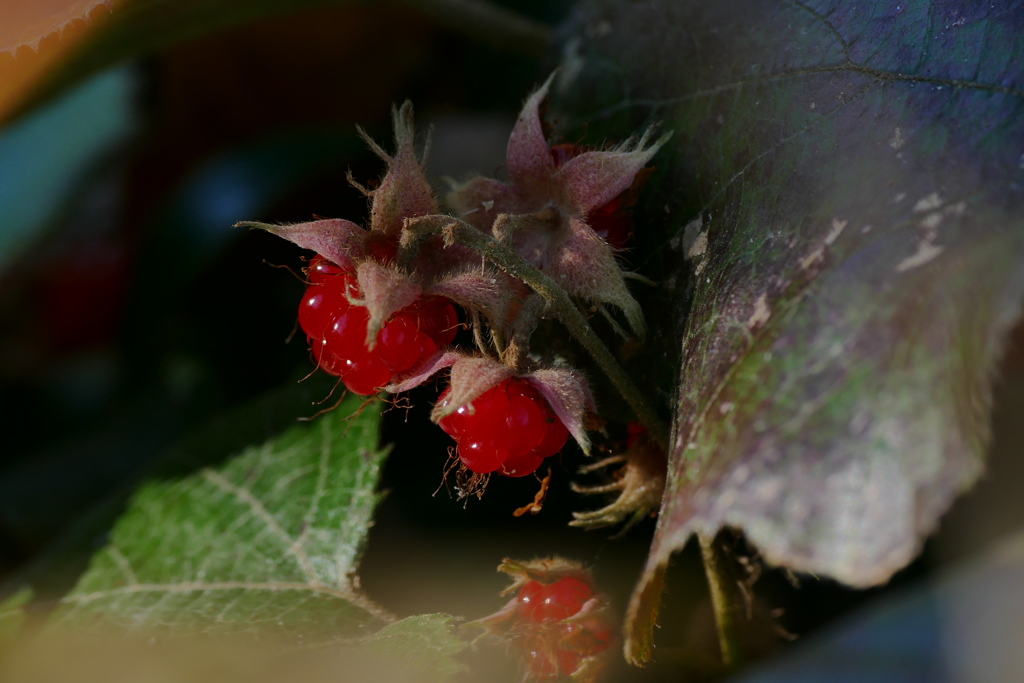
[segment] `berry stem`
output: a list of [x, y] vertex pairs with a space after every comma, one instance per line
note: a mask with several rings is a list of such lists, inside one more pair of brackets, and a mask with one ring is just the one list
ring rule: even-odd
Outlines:
[[525, 372], [528, 360], [530, 340], [539, 323], [541, 317], [547, 308], [547, 301], [541, 296], [535, 293], [527, 297], [524, 301], [521, 309], [510, 327], [508, 343], [502, 355], [503, 362], [518, 373]]
[[697, 533], [710, 592], [719, 640], [722, 660], [726, 668], [731, 668], [739, 663], [741, 653], [739, 631], [735, 616], [736, 601], [730, 599], [732, 582], [728, 579], [727, 560], [721, 548], [716, 545], [714, 536]]
[[485, 337], [486, 333], [483, 326], [480, 314], [474, 310], [471, 314], [471, 324], [475, 343], [482, 353], [487, 357], [499, 361], [502, 350], [498, 348], [496, 343], [489, 343]]
[[[642, 394], [594, 331], [570, 297], [552, 278], [530, 264], [519, 254], [484, 233], [454, 217], [431, 216], [421, 221], [409, 221], [406, 232], [419, 233], [419, 236], [409, 237], [410, 247], [426, 236], [422, 233], [443, 234], [446, 245], [458, 243], [479, 253], [496, 266], [522, 281], [545, 299], [554, 314], [592, 357], [630, 406], [639, 420], [662, 447], [668, 451], [668, 428], [644, 399]], [[403, 249], [407, 241], [403, 235]]]

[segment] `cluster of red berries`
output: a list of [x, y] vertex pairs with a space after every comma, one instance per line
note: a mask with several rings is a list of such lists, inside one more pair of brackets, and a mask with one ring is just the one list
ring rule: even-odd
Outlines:
[[[299, 323], [308, 338], [313, 355], [321, 369], [340, 378], [349, 390], [359, 395], [371, 395], [411, 370], [453, 342], [458, 326], [458, 317], [454, 305], [444, 297], [428, 296], [393, 314], [379, 332], [373, 350], [366, 346], [369, 315], [366, 308], [353, 301], [361, 297], [355, 271], [343, 269], [319, 255], [312, 259], [306, 270], [309, 285], [299, 309]], [[441, 428], [457, 441], [461, 462], [470, 471], [483, 474], [499, 471], [506, 476], [521, 477], [534, 473], [545, 459], [561, 451], [568, 437], [568, 431], [536, 388], [521, 378], [508, 378], [440, 421]], [[440, 399], [443, 403], [451, 392], [447, 389]]]
[[[632, 220], [624, 205], [623, 196], [619, 195], [591, 212], [586, 217], [586, 221], [593, 231], [615, 249], [620, 250], [626, 247], [633, 233]], [[571, 143], [564, 143], [549, 147], [556, 169], [586, 150], [578, 145]]]
[[[442, 429], [458, 443], [458, 453], [462, 463], [469, 470], [483, 474], [498, 471], [508, 477], [521, 477], [534, 473], [545, 459], [559, 452], [568, 438], [568, 431], [536, 388], [525, 380], [513, 377], [505, 380], [486, 391], [469, 403], [460, 407], [439, 422]], [[440, 396], [441, 405], [445, 405], [450, 393], [450, 388]]]
[[609, 648], [613, 639], [612, 632], [600, 618], [585, 618], [581, 613], [585, 604], [595, 597], [594, 587], [582, 578], [567, 576], [550, 583], [544, 583], [534, 580], [529, 581], [520, 588], [516, 600], [516, 610], [519, 621], [511, 635], [511, 643], [525, 655], [529, 675], [538, 680], [556, 680], [569, 678], [578, 670], [582, 662]]
[[349, 390], [359, 395], [372, 395], [452, 342], [458, 330], [458, 318], [454, 305], [446, 299], [439, 297], [425, 297], [392, 315], [377, 335], [375, 346], [371, 350], [366, 344], [369, 315], [365, 307], [351, 301], [361, 296], [354, 271], [345, 270], [318, 255], [310, 263], [306, 270], [309, 284], [299, 309], [299, 323], [308, 338], [314, 356], [320, 368], [332, 375], [340, 377]]

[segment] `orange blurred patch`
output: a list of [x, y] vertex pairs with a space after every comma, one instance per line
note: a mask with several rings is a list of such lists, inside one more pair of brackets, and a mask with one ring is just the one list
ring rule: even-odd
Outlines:
[[0, 121], [6, 121], [47, 73], [65, 58], [91, 33], [109, 18], [112, 8], [123, 1], [83, 0], [0, 0], [0, 16], [4, 17], [0, 25]]

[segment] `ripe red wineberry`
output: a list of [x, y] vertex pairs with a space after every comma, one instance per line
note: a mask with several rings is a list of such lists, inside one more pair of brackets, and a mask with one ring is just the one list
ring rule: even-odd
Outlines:
[[562, 578], [552, 583], [544, 584], [537, 581], [529, 581], [520, 589], [517, 596], [519, 613], [527, 620], [534, 623], [561, 621], [579, 612], [583, 606], [594, 594], [593, 588], [582, 579], [570, 576]]
[[318, 255], [317, 254], [310, 262], [306, 269], [307, 279], [310, 284], [321, 284], [335, 276], [344, 272], [342, 268]]
[[350, 301], [360, 296], [355, 272], [343, 269], [317, 255], [306, 269], [310, 283], [299, 309], [299, 323], [309, 339], [312, 352], [320, 368], [332, 375], [339, 376], [350, 391], [362, 395], [373, 394], [451, 343], [457, 333], [458, 319], [453, 303], [441, 297], [425, 297], [392, 315], [379, 332], [373, 349], [368, 348], [366, 341], [369, 319], [368, 308]]
[[515, 631], [520, 635], [515, 641], [524, 655], [529, 672], [536, 680], [565, 679], [572, 675], [584, 660], [608, 648], [612, 641], [612, 633], [597, 620], [572, 621], [595, 594], [592, 585], [578, 577], [566, 576], [550, 583], [532, 580], [525, 583], [518, 591], [516, 609], [523, 622]]
[[[460, 459], [466, 468], [477, 473], [499, 472], [509, 477], [519, 477], [531, 474], [539, 468], [544, 459], [559, 452], [568, 438], [568, 431], [539, 391], [526, 380], [512, 377], [503, 381], [441, 420], [439, 426], [457, 441]], [[442, 403], [448, 400], [450, 388], [439, 397]]]

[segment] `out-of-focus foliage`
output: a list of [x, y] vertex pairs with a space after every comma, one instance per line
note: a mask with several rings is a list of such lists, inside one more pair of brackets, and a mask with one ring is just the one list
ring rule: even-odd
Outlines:
[[135, 73], [129, 68], [120, 68], [106, 72], [75, 89], [26, 118], [0, 131], [0, 214], [4, 226], [0, 230], [0, 272], [39, 231], [49, 227], [75, 190], [113, 147], [131, 135], [134, 118]]
[[837, 666], [842, 666], [844, 680], [878, 683], [898, 683], [904, 681], [948, 681], [952, 683], [993, 683], [1024, 678], [1024, 657], [1018, 644], [1024, 632], [1024, 590], [1019, 579], [1024, 569], [1024, 537], [1017, 535], [969, 564], [914, 589], [895, 595], [805, 642], [794, 653], [738, 679], [742, 683], [806, 683], [835, 679]]

